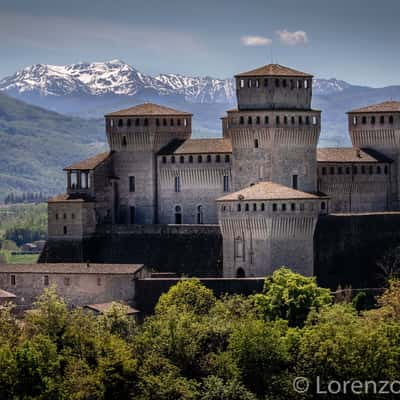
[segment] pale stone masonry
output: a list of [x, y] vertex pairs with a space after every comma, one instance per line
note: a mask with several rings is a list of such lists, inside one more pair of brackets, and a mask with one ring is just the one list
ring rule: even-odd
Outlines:
[[312, 90], [312, 75], [276, 64], [270, 64], [235, 76], [238, 106], [222, 118], [222, 138], [206, 139], [191, 139], [192, 114], [159, 105], [147, 103], [107, 114], [105, 120], [109, 151], [65, 168], [67, 175], [67, 193], [49, 200], [49, 239], [78, 240], [93, 236], [100, 226], [166, 224], [219, 224], [223, 237], [223, 276], [265, 276], [281, 265], [287, 265], [306, 275], [313, 275], [313, 238], [318, 217], [331, 213], [381, 211], [398, 210], [400, 203], [400, 102], [391, 101], [351, 111], [347, 114], [353, 148], [317, 148], [321, 127], [321, 112], [311, 108]]

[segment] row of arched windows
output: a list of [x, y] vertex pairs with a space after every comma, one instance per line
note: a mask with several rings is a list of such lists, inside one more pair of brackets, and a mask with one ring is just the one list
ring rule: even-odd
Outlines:
[[352, 173], [353, 175], [358, 173], [363, 174], [382, 174], [382, 171], [386, 176], [388, 173], [388, 167], [386, 164], [383, 168], [379, 165], [377, 166], [369, 165], [368, 167], [364, 165], [358, 166], [353, 165], [352, 167], [348, 166], [344, 167], [339, 166], [335, 167], [334, 166], [328, 167], [323, 167], [320, 169], [321, 175], [342, 175], [344, 174], [349, 175]]
[[239, 88], [242, 89], [246, 87], [249, 88], [258, 88], [265, 87], [263, 88], [271, 87], [280, 88], [280, 87], [284, 88], [288, 88], [292, 90], [295, 89], [306, 89], [311, 88], [312, 84], [311, 79], [295, 79], [273, 78], [268, 78], [258, 79], [251, 78], [247, 79], [239, 79]]
[[[126, 119], [110, 120], [110, 127], [112, 128], [116, 126], [120, 127], [143, 126], [148, 127], [150, 122], [148, 118], [136, 118], [134, 119]], [[188, 122], [186, 118], [155, 118], [155, 125], [159, 127], [160, 126], [187, 126]]]
[[263, 118], [259, 116], [239, 116], [239, 124], [242, 125], [269, 125], [270, 123], [274, 123], [277, 125], [285, 124], [283, 125], [290, 125], [288, 124], [294, 125], [298, 124], [299, 125], [318, 125], [318, 120], [317, 116], [310, 117], [309, 115], [305, 116], [297, 116], [277, 115], [274, 120], [270, 120], [268, 115]]
[[352, 121], [353, 125], [357, 125], [361, 120], [361, 124], [365, 125], [369, 122], [372, 126], [379, 122], [379, 124], [383, 124], [387, 123], [392, 124], [394, 123], [394, 119], [393, 115], [388, 116], [382, 115], [380, 115], [379, 118], [375, 116], [371, 116], [367, 117], [368, 116], [364, 116], [358, 117], [360, 116], [354, 116], [352, 117]]
[[[242, 211], [246, 212], [269, 211], [269, 207], [273, 212], [282, 211], [282, 212], [299, 210], [300, 211], [304, 211], [305, 207], [304, 203], [292, 203], [288, 204], [284, 203], [272, 203], [272, 206], [265, 203], [237, 203], [236, 208], [237, 213]], [[322, 211], [326, 209], [326, 201], [322, 201], [320, 206]], [[221, 209], [222, 212], [231, 211], [226, 205], [223, 205]], [[313, 203], [310, 204], [311, 210], [313, 210]]]
[[[187, 162], [192, 163], [193, 163], [196, 158], [197, 163], [201, 163], [204, 161], [208, 163], [210, 163], [213, 161], [213, 157], [210, 155], [203, 156], [201, 155], [196, 156], [190, 155], [187, 158]], [[179, 156], [179, 158], [178, 157], [174, 156], [163, 156], [162, 159], [162, 163], [165, 164], [169, 162], [173, 164], [177, 162], [178, 160], [179, 159], [179, 163], [185, 163], [185, 156]], [[229, 154], [223, 155], [217, 154], [214, 158], [214, 162], [218, 163], [222, 162], [222, 160], [227, 163], [231, 162], [230, 161], [230, 156]]]

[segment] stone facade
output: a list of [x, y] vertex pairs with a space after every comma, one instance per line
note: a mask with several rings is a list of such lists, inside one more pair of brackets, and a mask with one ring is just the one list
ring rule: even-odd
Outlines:
[[49, 201], [49, 241], [86, 240], [98, 233], [100, 227], [109, 226], [111, 230], [123, 225], [139, 226], [157, 224], [219, 224], [223, 238], [223, 267], [225, 276], [264, 276], [283, 264], [307, 275], [313, 275], [313, 242], [315, 226], [321, 214], [396, 210], [399, 206], [400, 102], [389, 102], [349, 112], [349, 129], [353, 147], [348, 149], [317, 149], [321, 126], [320, 111], [311, 109], [312, 89], [312, 76], [283, 66], [274, 64], [236, 75], [238, 107], [222, 118], [222, 139], [191, 139], [191, 114], [153, 104], [144, 104], [108, 114], [105, 118], [107, 139], [111, 151], [67, 167], [67, 193]]
[[109, 302], [118, 300], [132, 302], [135, 294], [134, 290], [133, 279], [146, 276], [142, 265], [80, 264], [70, 264], [60, 263], [58, 264], [38, 264], [30, 265], [8, 264], [0, 265], [0, 287], [16, 295], [15, 303], [22, 308], [30, 308], [38, 296], [42, 294], [44, 289], [55, 286], [58, 295], [62, 297], [70, 306], [83, 306], [88, 304]]

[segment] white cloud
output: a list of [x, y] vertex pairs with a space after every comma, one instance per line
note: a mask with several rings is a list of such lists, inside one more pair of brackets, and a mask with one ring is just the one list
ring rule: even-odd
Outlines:
[[306, 32], [301, 30], [293, 32], [288, 31], [285, 29], [283, 30], [279, 30], [278, 29], [277, 34], [282, 42], [288, 45], [293, 45], [291, 46], [300, 45], [304, 45], [308, 43], [308, 37]]
[[272, 40], [269, 38], [261, 36], [244, 36], [242, 37], [241, 38], [241, 42], [246, 46], [267, 46], [272, 44]]

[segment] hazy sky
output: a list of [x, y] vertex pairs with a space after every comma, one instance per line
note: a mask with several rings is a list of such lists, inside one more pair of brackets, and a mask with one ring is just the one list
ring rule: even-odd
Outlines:
[[319, 77], [344, 79], [352, 83], [382, 86], [400, 83], [400, 0], [240, 0], [163, 0], [0, 0], [0, 77], [4, 77], [27, 65], [38, 63], [65, 64], [83, 61], [101, 61], [120, 58], [146, 73], [171, 72], [195, 75], [208, 75], [223, 78], [271, 62], [271, 55], [274, 62], [310, 72]]

